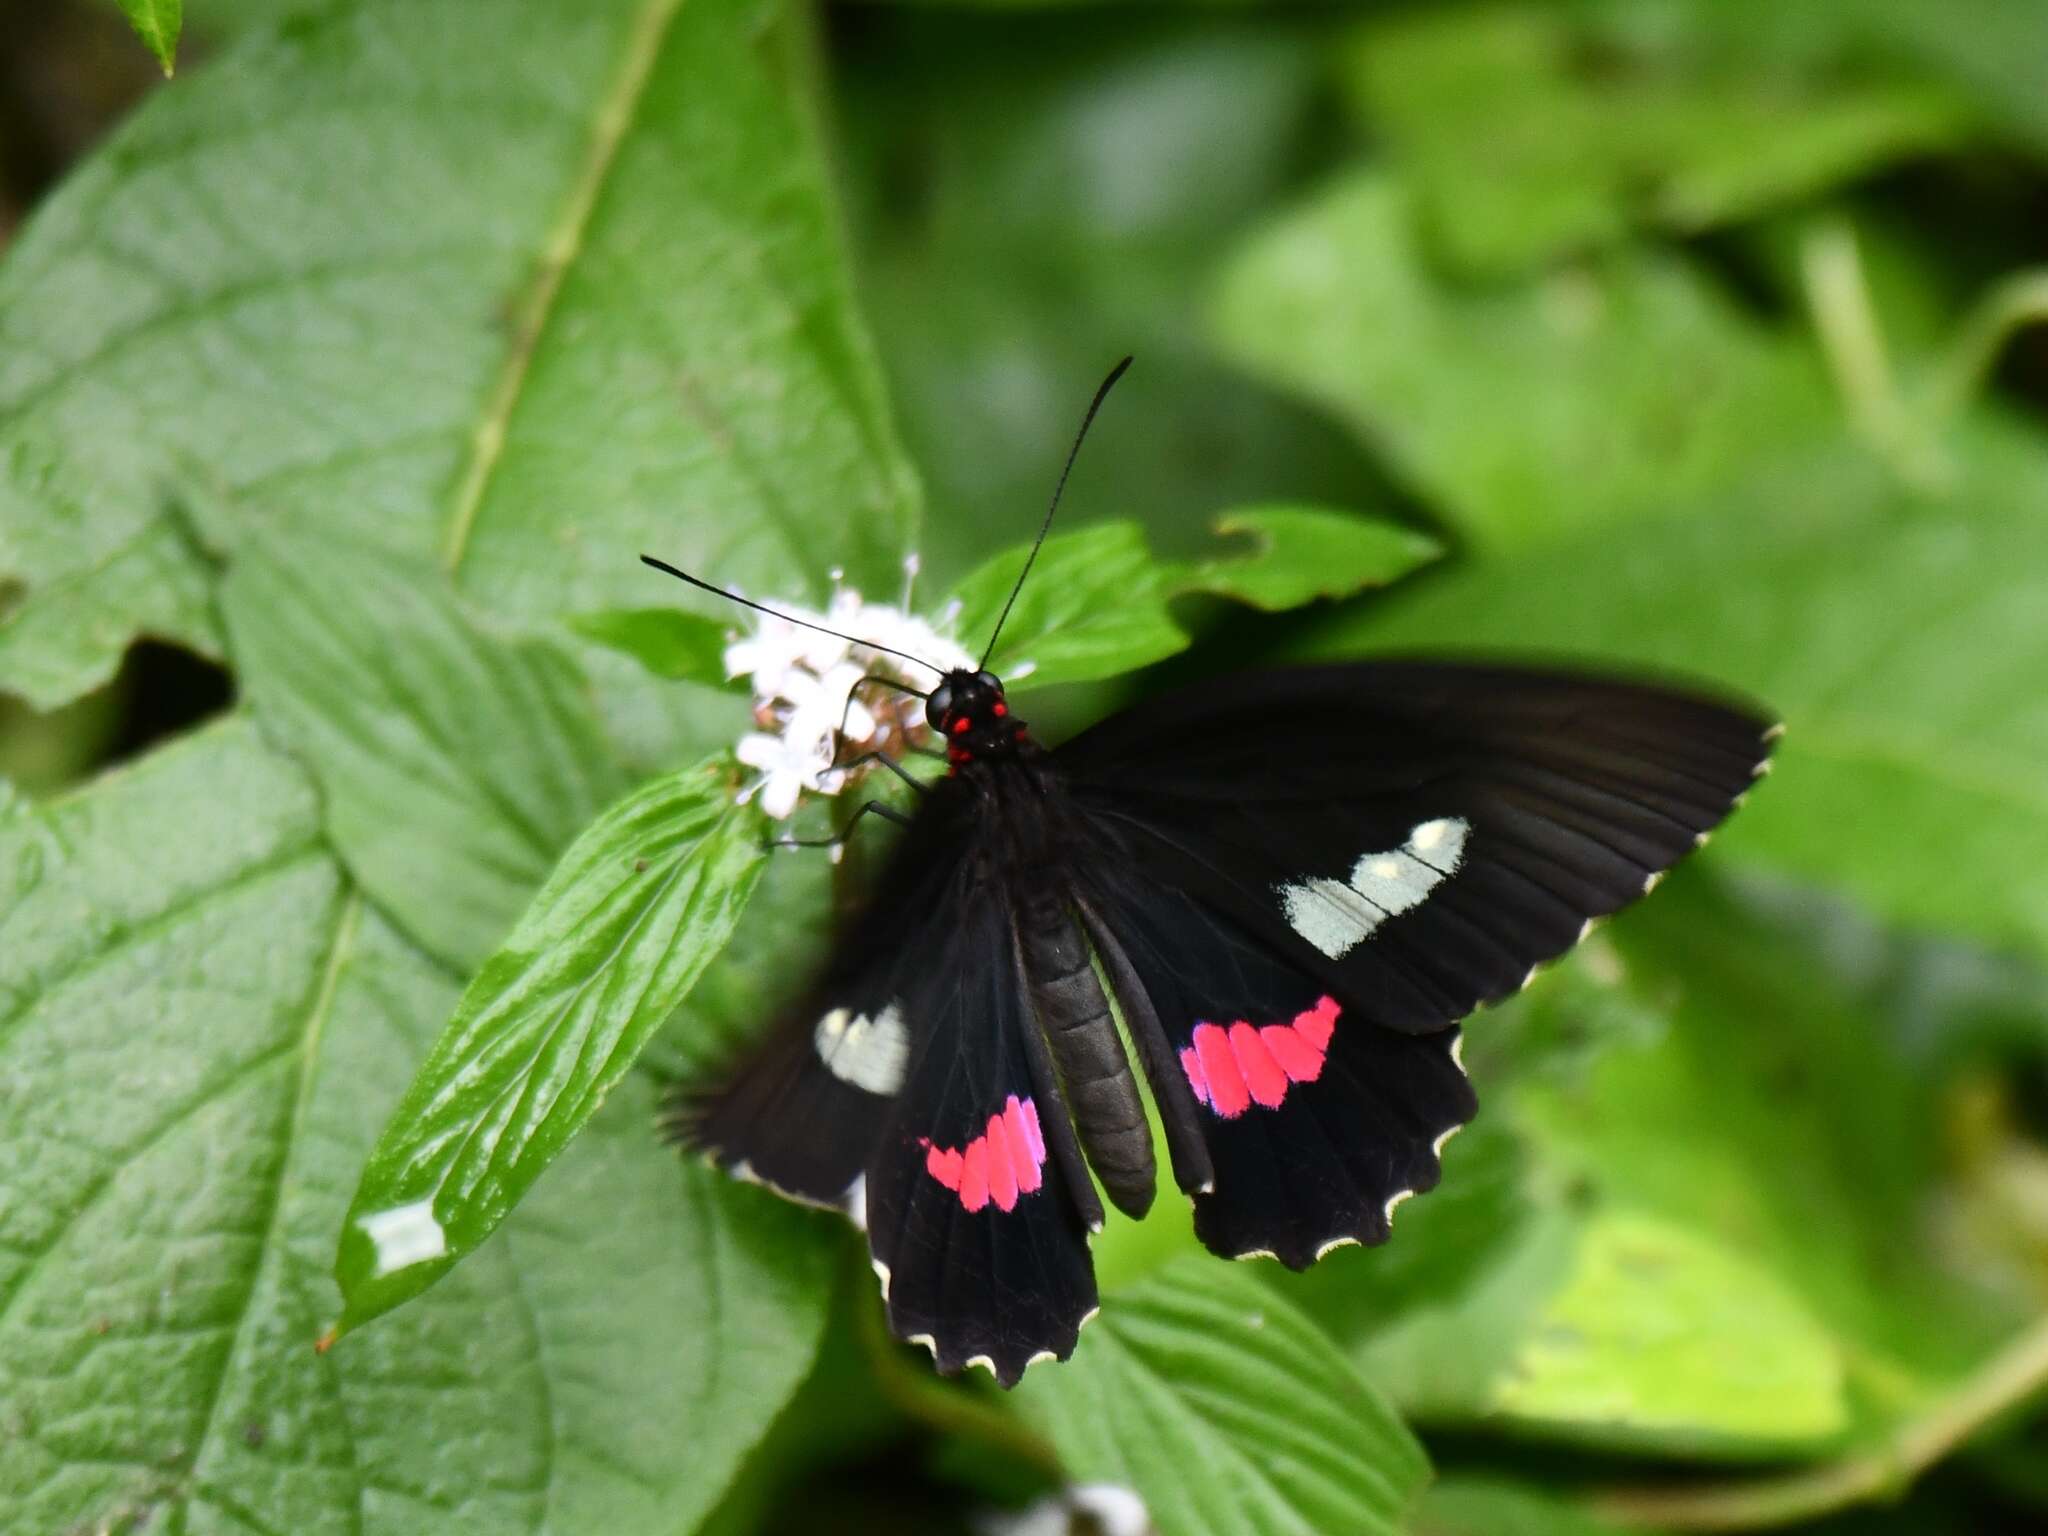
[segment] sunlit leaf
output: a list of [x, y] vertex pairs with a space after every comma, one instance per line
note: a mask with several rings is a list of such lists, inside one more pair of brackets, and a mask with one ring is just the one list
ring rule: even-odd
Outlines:
[[349, 1208], [336, 1269], [347, 1303], [342, 1324], [352, 1328], [421, 1292], [482, 1243], [624, 1078], [651, 1035], [728, 939], [759, 873], [764, 844], [758, 813], [732, 803], [729, 767], [718, 760], [650, 783], [612, 806], [572, 845], [507, 940], [466, 989], [446, 1028], [385, 1127]]
[[[1102, 524], [1047, 539], [1008, 616], [989, 666], [1009, 683], [1035, 686], [1091, 680], [1133, 670], [1179, 652], [1191, 641], [1172, 613], [1173, 599], [1195, 592], [1226, 596], [1263, 608], [1282, 609], [1395, 581], [1436, 557], [1439, 545], [1414, 531], [1325, 509], [1275, 506], [1242, 509], [1217, 518], [1218, 533], [1250, 535], [1251, 549], [1189, 562], [1160, 560], [1150, 552], [1140, 528], [1128, 522]], [[1030, 550], [1028, 545], [994, 555], [960, 584], [947, 606], [955, 632], [971, 644], [992, 633]]]

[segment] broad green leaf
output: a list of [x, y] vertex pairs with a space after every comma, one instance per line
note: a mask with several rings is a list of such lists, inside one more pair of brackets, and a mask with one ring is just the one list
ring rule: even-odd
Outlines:
[[606, 610], [569, 616], [568, 626], [586, 639], [629, 656], [657, 677], [697, 682], [722, 687], [729, 686], [723, 657], [733, 634], [730, 626], [702, 615], [673, 608], [638, 608]]
[[1181, 1260], [1136, 1286], [1109, 1295], [1070, 1363], [1030, 1373], [1016, 1393], [1024, 1409], [1049, 1435], [1074, 1481], [1118, 1483], [1138, 1490], [1161, 1536], [1197, 1536], [1334, 1531], [1394, 1536], [1430, 1472], [1424, 1454], [1393, 1412], [1306, 1318], [1248, 1274], [1205, 1256]]
[[732, 803], [729, 767], [717, 760], [653, 781], [613, 805], [570, 847], [510, 936], [471, 982], [380, 1137], [349, 1208], [336, 1269], [347, 1302], [341, 1325], [350, 1329], [418, 1294], [481, 1244], [624, 1078], [651, 1035], [727, 941], [759, 873], [764, 851], [759, 814]]
[[1754, 1260], [1687, 1228], [1631, 1212], [1597, 1215], [1580, 1231], [1569, 1277], [1545, 1303], [1493, 1391], [1490, 1411], [1619, 1443], [1669, 1436], [1797, 1445], [1830, 1438], [1848, 1424], [1842, 1354], [1835, 1339], [1788, 1288]]
[[1728, 483], [1761, 459], [1836, 437], [1839, 415], [1812, 359], [1746, 320], [1676, 255], [1628, 248], [1532, 282], [1472, 290], [1451, 286], [1424, 261], [1409, 197], [1383, 172], [1354, 174], [1252, 238], [1225, 270], [1214, 317], [1220, 342], [1244, 367], [1330, 407], [1386, 458], [1396, 473], [1480, 546], [1510, 548], [1583, 527], [1629, 519]]
[[1441, 250], [1460, 267], [1497, 277], [1621, 238], [1640, 222], [1696, 233], [1961, 140], [1971, 120], [1956, 93], [1924, 80], [1858, 68], [1840, 49], [1791, 51], [1784, 44], [1804, 23], [1772, 24], [1784, 7], [1716, 2], [1670, 8], [1666, 26], [1645, 27], [1640, 6], [1458, 6], [1407, 14], [1362, 28], [1352, 54], [1354, 78], [1369, 122], [1390, 137], [1402, 175], [1416, 187], [1427, 229]]
[[[1840, 956], [1885, 954], [1887, 941], [1864, 922], [1790, 925], [1688, 873], [1607, 930], [1612, 952], [1561, 967], [1511, 1005], [1474, 1021], [1473, 1038], [1506, 1035], [1483, 1093], [1490, 1112], [1510, 1118], [1528, 1149], [1532, 1188], [1552, 1192], [1477, 1285], [1366, 1340], [1360, 1358], [1409, 1413], [1444, 1424], [1487, 1423], [1602, 1445], [1654, 1446], [1674, 1454], [1738, 1457], [1833, 1449], [1845, 1439], [1881, 1434], [1974, 1366], [2020, 1318], [2013, 1302], [1930, 1257], [1932, 1212], [1950, 1198], [1935, 1111], [1942, 1082], [1906, 1035], [1928, 1031], [1927, 992], [1864, 960], [1869, 979], [1852, 981]], [[1629, 1026], [1597, 1023], [1598, 1049], [1560, 1055], [1564, 1034], [1619, 1008], [1644, 1015]], [[1911, 1016], [1885, 1017], [1900, 994], [1914, 999]]]
[[1269, 499], [1381, 509], [1386, 491], [1356, 447], [1322, 416], [1222, 365], [1203, 336], [1201, 301], [1211, 272], [1245, 228], [1319, 172], [1330, 125], [1328, 52], [1343, 18], [1306, 12], [1233, 14], [1221, 7], [1051, 8], [1006, 17], [961, 9], [876, 6], [832, 39], [834, 139], [865, 298], [909, 443], [938, 510], [920, 537], [926, 570], [941, 591], [993, 552], [1032, 535], [1091, 390], [1118, 356], [1136, 354], [1074, 469], [1065, 516], [1080, 524], [1111, 515], [1133, 519], [1168, 556], [1198, 550], [1216, 510]]
[[[364, 0], [243, 33], [211, 61], [196, 87], [155, 93], [35, 214], [0, 267], [0, 576], [24, 580], [28, 596], [0, 632], [0, 683], [50, 705], [103, 681], [139, 630], [206, 645], [212, 634], [197, 557], [157, 546], [165, 480], [195, 461], [264, 516], [443, 560], [481, 608], [526, 622], [656, 600], [636, 553], [651, 550], [758, 590], [821, 593], [835, 564], [876, 589], [894, 580], [918, 499], [852, 304], [824, 184], [774, 0]], [[622, 666], [618, 686], [655, 691]]]
[[[1441, 551], [1433, 539], [1406, 529], [1329, 510], [1278, 506], [1243, 509], [1217, 518], [1217, 532], [1251, 536], [1251, 550], [1189, 562], [1161, 561], [1150, 553], [1141, 529], [1128, 521], [1102, 524], [1047, 539], [1005, 623], [990, 667], [1011, 684], [1071, 683], [1116, 675], [1174, 655], [1191, 641], [1171, 612], [1173, 598], [1194, 592], [1226, 596], [1263, 608], [1280, 609], [1392, 582], [1425, 564]], [[992, 632], [1030, 550], [1026, 544], [994, 556], [959, 584], [948, 605], [953, 631], [975, 645]]]
[[141, 39], [159, 61], [167, 78], [174, 73], [177, 45], [182, 23], [182, 0], [119, 0], [120, 7]]
[[391, 555], [330, 539], [248, 529], [237, 542], [221, 598], [238, 674], [266, 727], [310, 767], [321, 787], [328, 834], [356, 880], [420, 945], [459, 971], [468, 971], [499, 944], [564, 847], [624, 786], [579, 673], [558, 648], [491, 632], [459, 604], [444, 577]]
[[322, 847], [314, 786], [245, 719], [232, 719], [46, 808], [0, 819], [0, 1188], [0, 1529], [24, 1532], [145, 1529], [397, 1533], [680, 1532], [703, 1517], [810, 1366], [824, 1318], [832, 1250], [821, 1224], [678, 1162], [648, 1136], [649, 1092], [631, 1084], [492, 1244], [429, 1299], [321, 1356], [311, 1346], [340, 1303], [328, 1274], [334, 1233], [371, 1136], [455, 998], [456, 983], [377, 916]]
[[1736, 490], [1617, 535], [1590, 535], [1541, 551], [1469, 566], [1416, 592], [1329, 621], [1306, 649], [1320, 654], [1454, 645], [1607, 659], [1611, 665], [1665, 667], [1752, 693], [1787, 723], [1775, 771], [1716, 842], [1729, 855], [1850, 892], [1890, 919], [2048, 954], [2048, 786], [2048, 695], [2034, 681], [2048, 672], [2048, 523], [2036, 515], [2048, 492], [2048, 454], [2034, 436], [1979, 423], [1952, 442], [1959, 480], [1945, 497], [1903, 492], [1860, 458], [1846, 454], [1791, 463]]

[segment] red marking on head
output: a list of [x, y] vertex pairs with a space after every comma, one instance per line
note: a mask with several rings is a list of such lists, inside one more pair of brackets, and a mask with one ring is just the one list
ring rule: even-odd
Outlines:
[[1003, 717], [1007, 715], [1007, 707], [1005, 702], [999, 699], [992, 704], [992, 714], [999, 718]]
[[957, 1194], [964, 1209], [975, 1213], [992, 1204], [1005, 1213], [1015, 1208], [1021, 1198], [1042, 1188], [1046, 1152], [1033, 1100], [1010, 1095], [1000, 1111], [990, 1116], [982, 1131], [962, 1149], [941, 1148], [921, 1137], [918, 1144], [926, 1148], [925, 1170], [941, 1185]]
[[1192, 1030], [1192, 1042], [1178, 1057], [1197, 1100], [1225, 1119], [1234, 1118], [1256, 1103], [1265, 1108], [1279, 1108], [1292, 1084], [1318, 1080], [1341, 1007], [1326, 995], [1287, 1023], [1258, 1026], [1239, 1020], [1227, 1028], [1201, 1021]]
[[971, 719], [964, 714], [955, 718], [948, 728], [954, 734], [963, 734], [971, 729]]

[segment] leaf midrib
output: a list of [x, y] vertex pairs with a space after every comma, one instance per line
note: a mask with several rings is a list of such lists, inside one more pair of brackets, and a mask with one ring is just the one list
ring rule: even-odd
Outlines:
[[631, 30], [616, 79], [592, 120], [592, 137], [582, 169], [572, 181], [560, 215], [542, 247], [541, 266], [514, 330], [514, 339], [471, 436], [471, 456], [457, 484], [442, 561], [451, 576], [459, 571], [481, 506], [503, 452], [510, 420], [518, 405], [542, 337], [547, 330], [568, 273], [578, 255], [619, 150], [636, 117], [652, 70], [682, 0], [646, 0]]

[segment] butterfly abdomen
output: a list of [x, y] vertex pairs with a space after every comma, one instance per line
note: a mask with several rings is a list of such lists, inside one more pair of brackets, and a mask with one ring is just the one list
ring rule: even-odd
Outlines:
[[1084, 1154], [1112, 1204], [1134, 1218], [1145, 1214], [1154, 1196], [1156, 1178], [1151, 1135], [1138, 1089], [1107, 999], [1078, 926], [1070, 915], [1053, 903], [1029, 902], [1022, 904], [1019, 935], [1035, 1014], [1047, 1041], [1061, 1089]]

